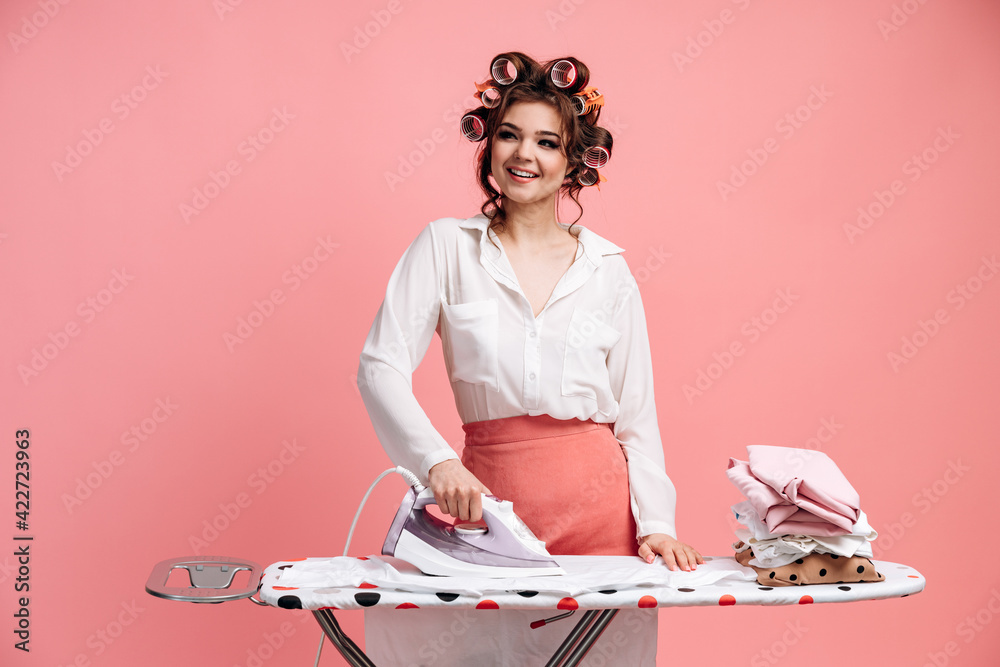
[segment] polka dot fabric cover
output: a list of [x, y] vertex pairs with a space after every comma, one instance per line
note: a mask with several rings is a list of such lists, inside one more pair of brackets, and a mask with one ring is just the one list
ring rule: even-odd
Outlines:
[[[523, 588], [475, 595], [441, 591], [407, 591], [365, 583], [355, 587], [331, 588], [305, 588], [282, 586], [280, 577], [282, 570], [294, 566], [296, 561], [280, 561], [269, 566], [262, 577], [260, 599], [272, 606], [290, 609], [324, 609], [345, 610], [377, 607], [404, 610], [445, 607], [482, 610], [503, 609], [540, 609], [559, 610], [693, 606], [769, 605], [841, 602], [902, 597], [923, 591], [925, 578], [910, 566], [876, 560], [872, 563], [884, 580], [876, 582], [843, 584], [833, 583], [807, 586], [774, 586], [752, 581], [723, 580], [707, 585], [670, 588], [655, 584], [637, 584], [619, 589], [610, 588], [574, 596], [532, 588], [532, 577], [523, 578]], [[592, 562], [593, 557], [559, 556], [559, 563], [567, 572], [566, 577], [574, 577], [574, 558], [585, 558]], [[638, 566], [645, 565], [636, 558]]]
[[881, 582], [886, 579], [876, 568], [870, 559], [856, 556], [846, 557], [823, 553], [811, 553], [790, 564], [774, 568], [762, 568], [750, 565], [753, 554], [751, 548], [736, 552], [736, 560], [745, 566], [750, 567], [757, 573], [757, 579], [760, 584], [771, 586], [793, 586], [797, 585], [867, 583]]

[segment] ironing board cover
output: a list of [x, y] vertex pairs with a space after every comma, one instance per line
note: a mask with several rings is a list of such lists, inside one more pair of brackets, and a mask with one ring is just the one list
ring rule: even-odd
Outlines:
[[840, 583], [769, 587], [758, 584], [750, 569], [742, 567], [731, 557], [709, 558], [693, 572], [670, 572], [658, 558], [652, 565], [628, 556], [556, 556], [557, 563], [566, 571], [566, 575], [509, 579], [434, 577], [424, 575], [409, 564], [391, 557], [371, 556], [366, 557], [310, 558], [275, 563], [267, 567], [262, 577], [260, 599], [272, 606], [297, 609], [436, 608], [513, 609], [572, 609], [644, 608], [686, 606], [771, 605], [841, 602], [902, 597], [924, 590], [925, 578], [910, 566], [883, 561], [872, 561], [878, 571], [885, 576], [885, 581], [865, 583]]

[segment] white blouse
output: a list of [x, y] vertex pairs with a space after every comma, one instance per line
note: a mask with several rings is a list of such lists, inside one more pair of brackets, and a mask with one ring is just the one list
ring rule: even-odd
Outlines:
[[497, 236], [488, 229], [488, 220], [482, 213], [469, 219], [443, 218], [427, 224], [406, 251], [391, 275], [385, 297], [362, 349], [357, 382], [378, 438], [393, 462], [413, 471], [426, 483], [430, 467], [458, 456], [431, 423], [412, 392], [412, 373], [424, 356], [435, 330], [439, 335], [459, 415], [464, 423], [529, 414], [613, 423], [613, 431], [627, 457], [632, 509], [640, 536], [661, 532], [675, 537], [675, 489], [666, 471], [654, 400], [652, 366], [644, 312], [637, 285], [621, 253], [622, 249], [580, 225], [576, 259], [559, 281], [536, 319]]

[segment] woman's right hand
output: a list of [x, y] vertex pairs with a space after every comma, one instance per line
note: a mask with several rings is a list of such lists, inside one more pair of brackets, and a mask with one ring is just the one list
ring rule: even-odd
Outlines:
[[443, 512], [464, 521], [477, 522], [482, 518], [482, 494], [491, 494], [490, 490], [457, 459], [449, 459], [431, 467], [428, 473], [429, 484], [439, 508]]

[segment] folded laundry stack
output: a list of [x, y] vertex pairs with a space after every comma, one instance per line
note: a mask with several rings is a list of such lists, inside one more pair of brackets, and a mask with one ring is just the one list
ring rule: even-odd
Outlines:
[[824, 453], [812, 450], [760, 445], [747, 447], [749, 461], [730, 459], [727, 476], [748, 499], [731, 507], [743, 529], [736, 529], [736, 560], [754, 569], [759, 583], [771, 586], [882, 581], [885, 577], [878, 573], [870, 559], [873, 555], [870, 543], [877, 537], [860, 508], [860, 496], [833, 461]]

